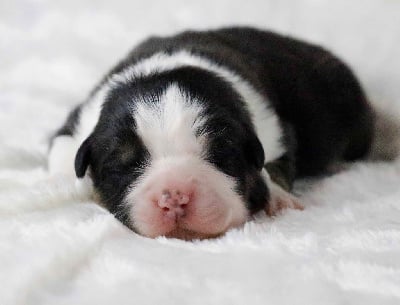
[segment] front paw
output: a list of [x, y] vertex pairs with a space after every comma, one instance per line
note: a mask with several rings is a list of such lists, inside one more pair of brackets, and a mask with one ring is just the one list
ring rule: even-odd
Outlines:
[[303, 210], [304, 208], [299, 199], [293, 195], [283, 189], [275, 183], [271, 181], [270, 185], [270, 199], [266, 206], [266, 213], [270, 216], [275, 216], [280, 213], [284, 209], [292, 208], [291, 209]]

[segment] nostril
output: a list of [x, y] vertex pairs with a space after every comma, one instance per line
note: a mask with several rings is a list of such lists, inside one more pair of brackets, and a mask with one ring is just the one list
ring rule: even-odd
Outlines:
[[190, 199], [189, 200], [189, 196], [185, 194], [181, 194], [179, 197], [179, 201], [180, 205], [186, 205], [188, 204]]

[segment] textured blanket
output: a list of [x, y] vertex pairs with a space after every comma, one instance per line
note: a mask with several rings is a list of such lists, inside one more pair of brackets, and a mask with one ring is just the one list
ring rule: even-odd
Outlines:
[[260, 214], [242, 228], [234, 229], [219, 239], [190, 242], [161, 238], [153, 240], [139, 236], [125, 228], [108, 212], [93, 202], [88, 181], [79, 182], [63, 176], [48, 176], [46, 169], [47, 138], [61, 123], [73, 105], [83, 100], [91, 88], [110, 67], [141, 39], [152, 34], [164, 35], [188, 28], [201, 29], [233, 24], [252, 25], [274, 30], [321, 44], [335, 53], [350, 65], [360, 79], [370, 99], [385, 117], [379, 124], [379, 138], [374, 149], [376, 156], [386, 157], [395, 155], [399, 137], [392, 125], [400, 119], [400, 1], [396, 0], [326, 0], [267, 0], [141, 1], [5, 0], [0, 5], [0, 304], [252, 304], [400, 304], [400, 161], [365, 161], [347, 165], [333, 175], [297, 183], [296, 190], [306, 207], [304, 211], [287, 211], [273, 219]]

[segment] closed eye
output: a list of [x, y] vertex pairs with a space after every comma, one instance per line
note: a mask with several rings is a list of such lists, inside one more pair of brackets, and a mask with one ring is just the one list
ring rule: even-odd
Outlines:
[[237, 146], [233, 145], [228, 141], [223, 142], [223, 144], [219, 143], [215, 143], [210, 148], [210, 152], [207, 158], [208, 161], [226, 174], [233, 177], [237, 176], [237, 172], [242, 170], [241, 154]]
[[117, 149], [116, 154], [116, 158], [117, 156], [122, 164], [127, 164], [131, 162], [135, 157], [136, 154], [136, 150], [134, 146], [133, 145], [125, 144], [123, 145]]
[[139, 145], [135, 145], [132, 143], [123, 143], [118, 145], [110, 155], [105, 159], [103, 167], [104, 173], [107, 173], [109, 175], [118, 175], [131, 174], [137, 172], [139, 173], [142, 172], [147, 163], [148, 153], [144, 148]]

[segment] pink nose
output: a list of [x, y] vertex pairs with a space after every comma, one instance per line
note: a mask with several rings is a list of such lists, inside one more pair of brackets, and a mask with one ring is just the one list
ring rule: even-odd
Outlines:
[[158, 205], [164, 212], [167, 217], [175, 219], [179, 217], [183, 217], [185, 214], [185, 209], [187, 205], [190, 201], [190, 194], [182, 192], [179, 190], [164, 189], [158, 201]]

